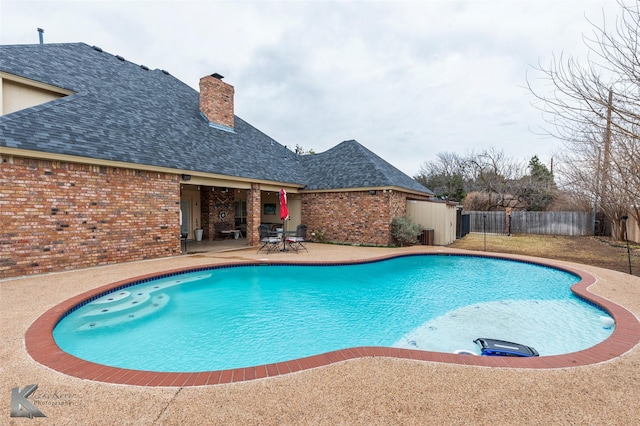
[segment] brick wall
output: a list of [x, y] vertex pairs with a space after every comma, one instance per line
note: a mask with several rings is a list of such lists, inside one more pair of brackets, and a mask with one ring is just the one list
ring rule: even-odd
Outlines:
[[246, 231], [247, 245], [257, 245], [260, 241], [258, 230], [261, 219], [261, 194], [260, 185], [252, 182], [250, 190], [247, 191], [247, 226]]
[[234, 127], [234, 87], [222, 81], [220, 76], [215, 74], [210, 76], [206, 76], [200, 79], [200, 109], [207, 119], [211, 122], [232, 128]]
[[321, 233], [326, 241], [348, 243], [374, 245], [388, 245], [392, 243], [391, 236], [391, 223], [393, 218], [404, 215], [406, 211], [406, 194], [394, 191], [384, 191], [378, 190], [374, 196], [367, 191], [342, 192], [330, 193], [310, 193], [302, 195], [302, 223], [308, 224], [308, 233]]
[[[234, 192], [228, 190], [223, 192], [221, 188], [205, 186], [201, 190], [202, 222], [202, 226], [204, 230], [204, 240], [214, 240], [218, 235], [218, 231], [223, 228], [226, 229], [235, 229], [235, 217]], [[225, 223], [225, 226], [220, 226], [221, 223]]]
[[176, 255], [180, 254], [179, 229], [179, 178], [175, 175], [53, 161], [44, 161], [3, 155], [0, 159], [0, 278], [56, 271]]

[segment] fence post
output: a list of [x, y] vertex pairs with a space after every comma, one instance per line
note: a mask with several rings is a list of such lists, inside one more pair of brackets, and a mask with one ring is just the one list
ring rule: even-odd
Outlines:
[[626, 243], [628, 258], [629, 270], [629, 274], [632, 275], [630, 252], [628, 236], [627, 231], [627, 224], [628, 216], [623, 214], [622, 218], [624, 225], [624, 231]]
[[486, 251], [486, 219], [487, 215], [485, 213], [483, 216], [483, 225], [484, 243], [484, 251]]

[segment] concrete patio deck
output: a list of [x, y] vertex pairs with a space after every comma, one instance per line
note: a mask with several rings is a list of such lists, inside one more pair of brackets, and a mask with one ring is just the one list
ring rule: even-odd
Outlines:
[[[117, 281], [173, 269], [233, 262], [278, 261], [327, 262], [375, 258], [395, 253], [453, 251], [445, 248], [421, 246], [403, 249], [372, 248], [310, 244], [308, 253], [257, 253], [257, 248], [215, 248], [222, 251], [206, 251], [203, 244], [200, 249], [189, 247], [190, 254], [177, 257], [0, 281], [0, 321], [4, 343], [0, 348], [0, 369], [5, 411], [0, 416], [4, 424], [22, 424], [27, 420], [9, 417], [12, 389], [37, 384], [38, 388], [29, 398], [47, 417], [52, 424], [180, 424], [191, 422], [210, 424], [425, 424], [555, 423], [630, 424], [637, 420], [637, 407], [640, 401], [640, 349], [637, 345], [614, 359], [580, 367], [535, 369], [513, 368], [491, 368], [376, 356], [366, 356], [294, 373], [252, 381], [211, 386], [181, 387], [150, 387], [109, 384], [67, 376], [35, 362], [24, 349], [26, 330], [48, 309], [80, 293]], [[613, 271], [562, 262], [546, 262], [585, 271], [597, 279], [588, 290], [625, 308], [637, 318], [640, 312], [640, 279]]]

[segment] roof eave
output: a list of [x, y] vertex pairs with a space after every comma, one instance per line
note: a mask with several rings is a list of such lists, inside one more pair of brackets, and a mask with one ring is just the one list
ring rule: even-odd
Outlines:
[[110, 167], [154, 172], [190, 176], [190, 180], [181, 183], [185, 183], [199, 185], [211, 185], [214, 180], [219, 187], [221, 182], [226, 182], [227, 186], [247, 189], [250, 188], [252, 183], [257, 183], [261, 185], [261, 189], [266, 190], [273, 188], [279, 189], [283, 187], [292, 192], [298, 192], [304, 185], [299, 183], [274, 181], [226, 175], [182, 169], [173, 168], [150, 165], [109, 160], [103, 160], [90, 157], [85, 157], [41, 151], [26, 150], [17, 148], [12, 148], [4, 146], [0, 146], [0, 154], [17, 157], [34, 158], [52, 161], [56, 161], [103, 166]]

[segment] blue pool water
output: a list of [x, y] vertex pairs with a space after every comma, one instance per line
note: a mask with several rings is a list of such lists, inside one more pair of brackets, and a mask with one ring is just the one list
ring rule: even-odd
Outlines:
[[526, 263], [469, 256], [424, 256], [403, 257], [365, 264], [326, 266], [243, 266], [192, 272], [150, 281], [110, 293], [80, 307], [62, 319], [54, 330], [54, 338], [61, 349], [82, 359], [115, 367], [168, 372], [192, 372], [244, 367], [283, 361], [351, 347], [364, 346], [389, 346], [448, 352], [464, 349], [479, 352], [472, 340], [482, 337], [513, 341], [535, 347], [542, 356], [578, 351], [594, 345], [607, 338], [613, 330], [603, 326], [602, 319], [607, 313], [573, 296], [569, 287], [579, 280], [575, 275], [555, 269]]

